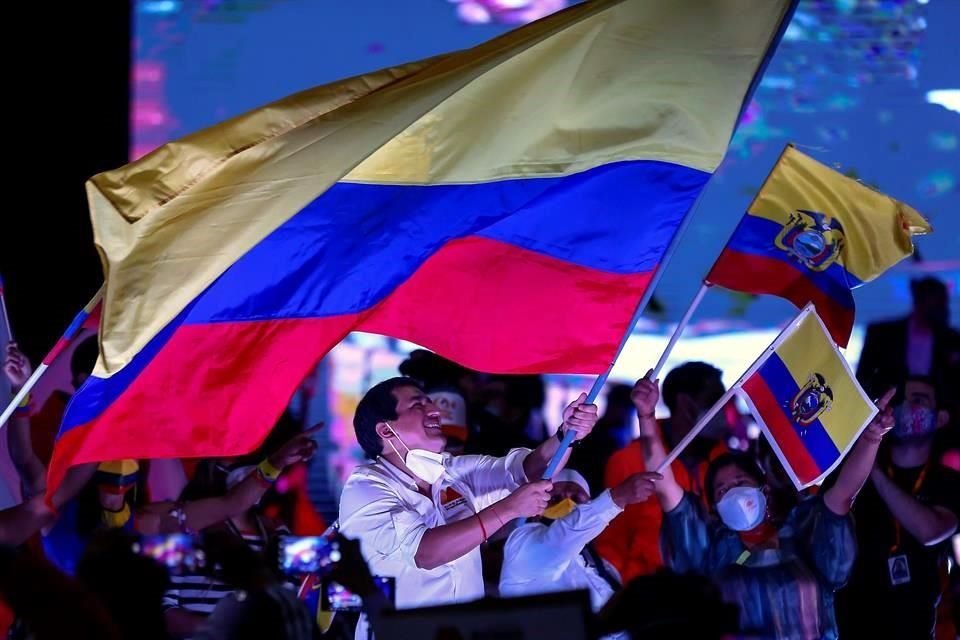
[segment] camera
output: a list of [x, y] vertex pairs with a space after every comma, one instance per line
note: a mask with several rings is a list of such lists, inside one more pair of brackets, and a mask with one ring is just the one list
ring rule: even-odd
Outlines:
[[[364, 604], [362, 598], [331, 579], [327, 578], [322, 581], [321, 590], [321, 606], [323, 611], [340, 612], [359, 612]], [[384, 595], [392, 607], [395, 605], [395, 577], [373, 576], [373, 580], [376, 586]]]
[[170, 573], [176, 575], [196, 572], [205, 567], [206, 561], [205, 553], [199, 546], [196, 538], [186, 533], [176, 533], [167, 535], [152, 535], [142, 536], [133, 546], [133, 552], [153, 559], [166, 567]]
[[341, 558], [338, 541], [326, 536], [285, 536], [280, 540], [278, 552], [278, 565], [281, 572], [286, 575], [297, 576], [308, 574], [323, 574], [329, 571]]

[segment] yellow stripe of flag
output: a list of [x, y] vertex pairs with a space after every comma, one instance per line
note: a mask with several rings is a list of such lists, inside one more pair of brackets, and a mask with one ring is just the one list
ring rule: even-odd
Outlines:
[[811, 307], [811, 311], [803, 318], [793, 332], [776, 350], [777, 355], [781, 358], [798, 387], [803, 388], [813, 373], [823, 376], [834, 396], [830, 408], [819, 416], [821, 424], [840, 452], [844, 452], [875, 412], [874, 406], [855, 379], [847, 363], [838, 351], [830, 338], [826, 328]]
[[843, 244], [838, 261], [848, 272], [863, 282], [873, 279], [913, 252], [912, 236], [932, 232], [930, 224], [912, 207], [864, 185], [811, 158], [789, 145], [770, 174], [748, 213], [784, 225], [799, 210], [817, 211], [839, 222], [842, 228]]

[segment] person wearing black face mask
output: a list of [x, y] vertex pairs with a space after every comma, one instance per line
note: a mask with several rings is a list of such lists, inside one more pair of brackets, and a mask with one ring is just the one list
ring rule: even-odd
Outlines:
[[932, 638], [936, 621], [936, 608], [942, 594], [951, 534], [956, 531], [960, 509], [960, 476], [937, 463], [932, 453], [934, 432], [948, 422], [947, 412], [938, 410], [934, 386], [928, 378], [912, 377], [903, 386], [895, 412], [896, 423], [865, 488], [854, 507], [858, 531], [859, 559], [847, 588], [841, 592], [838, 602], [838, 615], [842, 637], [897, 638]]
[[[908, 317], [892, 321], [875, 323], [868, 326], [857, 370], [857, 377], [866, 388], [884, 388], [897, 385], [909, 376], [928, 376], [947, 389], [960, 389], [960, 333], [949, 326], [950, 311], [948, 290], [943, 282], [932, 276], [911, 281], [910, 287], [913, 304], [912, 312]], [[945, 404], [953, 398], [943, 398], [941, 404]]]

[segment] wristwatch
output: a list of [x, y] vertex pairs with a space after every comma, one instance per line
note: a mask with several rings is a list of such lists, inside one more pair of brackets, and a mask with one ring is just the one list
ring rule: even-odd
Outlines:
[[[558, 440], [558, 441], [562, 442], [565, 436], [566, 432], [562, 426], [557, 430], [555, 436]], [[581, 440], [574, 439], [570, 444], [570, 448], [578, 446], [581, 444]]]

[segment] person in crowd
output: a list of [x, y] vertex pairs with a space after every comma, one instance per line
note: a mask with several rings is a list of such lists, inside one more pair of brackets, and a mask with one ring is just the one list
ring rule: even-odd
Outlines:
[[737, 606], [724, 602], [721, 593], [709, 579], [695, 574], [681, 575], [661, 568], [654, 574], [636, 578], [611, 597], [606, 606], [599, 612], [597, 630], [600, 635], [609, 635], [626, 631], [635, 640], [731, 640], [735, 638], [753, 640], [739, 634], [739, 610]]
[[[293, 535], [302, 536], [322, 535], [329, 527], [310, 498], [308, 484], [311, 461], [303, 461], [285, 468], [280, 476], [258, 503], [259, 512], [269, 520], [282, 522], [287, 525]], [[264, 458], [268, 452], [276, 451], [286, 442], [304, 430], [303, 420], [296, 418], [289, 409], [281, 415], [265, 442], [253, 453], [245, 457], [249, 464], [256, 464]]]
[[[358, 405], [353, 422], [358, 441], [373, 462], [356, 468], [345, 483], [340, 500], [340, 520], [342, 534], [357, 539], [374, 574], [395, 577], [399, 609], [477, 599], [485, 595], [479, 546], [513, 519], [539, 516], [549, 503], [550, 481], [540, 480], [566, 431], [572, 430], [577, 441], [589, 435], [597, 420], [597, 406], [586, 404], [584, 394], [565, 409], [557, 437], [552, 437], [533, 450], [517, 449], [500, 458], [470, 455], [455, 457], [442, 453], [445, 445], [439, 411], [416, 380], [399, 376], [371, 387]], [[356, 637], [365, 638], [366, 624], [361, 620]]]
[[265, 638], [280, 640], [312, 640], [316, 625], [307, 606], [297, 598], [297, 592], [277, 576], [267, 557], [225, 530], [205, 537], [208, 559], [220, 567], [219, 574], [224, 583], [233, 590], [218, 601], [210, 616], [202, 623], [194, 636], [195, 640], [258, 640]]
[[[47, 397], [46, 401], [33, 412], [30, 418], [32, 430], [33, 447], [37, 455], [44, 465], [49, 465], [55, 440], [60, 428], [67, 405], [72, 397], [72, 393], [61, 389], [56, 389]], [[70, 354], [70, 383], [73, 390], [77, 390], [87, 379], [95, 367], [99, 352], [96, 336], [91, 336], [79, 342]]]
[[114, 528], [98, 531], [90, 540], [78, 564], [76, 578], [98, 598], [108, 611], [120, 634], [126, 640], [167, 640], [167, 635], [164, 626], [162, 600], [169, 583], [169, 578], [166, 568], [154, 560], [137, 553], [136, 537], [125, 529]]
[[948, 290], [943, 282], [932, 276], [911, 281], [912, 312], [905, 318], [868, 325], [857, 369], [857, 377], [866, 388], [884, 388], [897, 385], [909, 376], [927, 376], [946, 389], [960, 389], [960, 333], [949, 326], [950, 311]]
[[473, 432], [465, 450], [470, 453], [502, 457], [514, 448], [533, 448], [546, 437], [546, 427], [544, 423], [542, 409], [545, 399], [545, 388], [541, 375], [496, 375], [488, 378], [478, 391], [478, 402], [470, 413]]
[[66, 575], [35, 550], [24, 545], [17, 547], [0, 545], [0, 600], [10, 608], [15, 616], [15, 621], [5, 637], [11, 640], [61, 640], [65, 638], [95, 638], [99, 640], [124, 640], [121, 631], [108, 608], [94, 593], [74, 577]]
[[[258, 451], [243, 459], [210, 459], [202, 461], [178, 501], [148, 504], [139, 511], [136, 518], [136, 527], [143, 534], [166, 534], [180, 532], [201, 532], [205, 538], [220, 533], [245, 544], [258, 553], [264, 553], [273, 537], [289, 532], [283, 525], [261, 517], [256, 505], [285, 468], [311, 458], [316, 450], [316, 443], [310, 438], [315, 428], [296, 435], [272, 454], [262, 458], [260, 464], [251, 464], [263, 454]], [[204, 568], [199, 567], [171, 576], [171, 588], [165, 593], [164, 602], [167, 631], [172, 637], [191, 637], [220, 600], [235, 589], [221, 577], [215, 562]]]
[[[10, 458], [21, 480], [21, 494], [24, 501], [43, 493], [46, 487], [46, 464], [37, 454], [33, 442], [33, 432], [31, 428], [30, 417], [31, 400], [29, 394], [11, 416], [10, 423], [6, 428]], [[30, 377], [32, 368], [27, 358], [19, 349], [15, 341], [6, 344], [3, 370], [14, 393], [18, 392]]]
[[428, 396], [440, 412], [441, 430], [446, 439], [445, 451], [453, 455], [460, 455], [464, 453], [469, 436], [466, 401], [458, 388], [451, 385], [434, 385], [427, 387]]
[[583, 589], [589, 591], [593, 610], [598, 612], [621, 585], [615, 569], [603, 561], [592, 545], [592, 541], [627, 505], [645, 501], [654, 494], [654, 479], [661, 478], [657, 473], [636, 473], [616, 487], [603, 492], [591, 501], [589, 486], [580, 473], [567, 468], [554, 476], [550, 504], [539, 519], [530, 520], [514, 529], [507, 540], [504, 552], [504, 563], [500, 579], [500, 595], [504, 597]]
[[[837, 639], [833, 593], [848, 580], [856, 554], [854, 526], [850, 512], [854, 499], [871, 472], [883, 435], [894, 426], [892, 411], [887, 406], [892, 396], [892, 390], [879, 401], [880, 413], [865, 430], [838, 471], [834, 485], [785, 512], [772, 502], [764, 473], [751, 455], [740, 452], [725, 453], [710, 463], [704, 485], [707, 505], [719, 521], [707, 517], [703, 503], [678, 484], [670, 466], [662, 470], [663, 479], [656, 482], [656, 497], [664, 513], [661, 538], [666, 566], [681, 573], [693, 572], [710, 577], [718, 584], [726, 601], [739, 606], [741, 631], [748, 636], [794, 640]], [[633, 397], [640, 417], [644, 461], [648, 468], [657, 469], [667, 457], [652, 414], [660, 393], [656, 382], [645, 377], [636, 384]]]
[[630, 397], [632, 388], [628, 385], [614, 384], [609, 387], [606, 396], [606, 407], [591, 437], [573, 451], [570, 462], [568, 466], [580, 472], [597, 496], [604, 488], [604, 473], [608, 461], [614, 453], [624, 447], [633, 439], [636, 422], [635, 412]]
[[[637, 576], [651, 574], [663, 565], [659, 543], [662, 513], [654, 500], [629, 505], [598, 538], [596, 545], [601, 555], [615, 566], [626, 583]], [[663, 436], [671, 447], [678, 443], [725, 392], [720, 370], [704, 362], [687, 362], [670, 371], [663, 385], [664, 401], [671, 415], [662, 425]], [[725, 440], [727, 425], [725, 412], [720, 412], [672, 465], [673, 476], [683, 489], [701, 496], [708, 462], [727, 450]], [[609, 488], [617, 486], [629, 477], [646, 471], [640, 437], [613, 455], [607, 464], [604, 485]], [[640, 416], [641, 421], [653, 420], [653, 407], [648, 415]]]
[[[0, 539], [21, 543], [43, 529], [42, 545], [49, 559], [68, 574], [72, 574], [88, 539], [97, 529], [129, 526], [132, 506], [138, 493], [134, 490], [141, 478], [137, 461], [130, 460], [83, 464], [72, 467], [51, 499], [52, 509], [37, 497], [42, 495], [46, 487], [46, 462], [35, 450], [34, 436], [37, 431], [30, 417], [30, 395], [12, 418], [8, 434], [8, 444], [11, 457], [20, 475], [24, 503], [0, 516]], [[8, 343], [3, 369], [14, 390], [19, 390], [33, 372], [30, 362], [14, 343]], [[87, 350], [78, 348], [73, 359], [74, 366], [91, 364]], [[86, 374], [74, 371], [74, 384], [81, 384]], [[16, 519], [17, 527], [3, 525], [7, 519]]]
[[838, 616], [842, 633], [854, 637], [887, 638], [933, 638], [938, 603], [943, 593], [950, 549], [950, 536], [956, 532], [960, 510], [960, 475], [942, 466], [932, 455], [934, 433], [947, 424], [947, 412], [938, 408], [936, 389], [929, 378], [912, 376], [901, 386], [894, 413], [896, 424], [870, 475], [870, 481], [854, 508], [859, 535], [859, 557], [848, 587], [841, 592], [838, 601]]
[[423, 349], [416, 349], [409, 354], [408, 358], [399, 365], [399, 371], [402, 376], [413, 378], [429, 389], [444, 386], [452, 386], [464, 397], [469, 407], [477, 402], [480, 388], [480, 374], [430, 351]]

